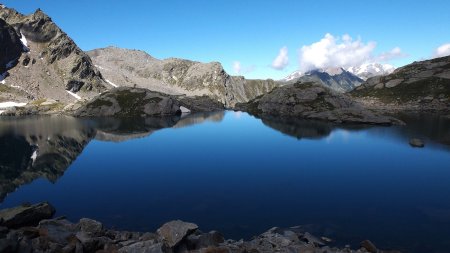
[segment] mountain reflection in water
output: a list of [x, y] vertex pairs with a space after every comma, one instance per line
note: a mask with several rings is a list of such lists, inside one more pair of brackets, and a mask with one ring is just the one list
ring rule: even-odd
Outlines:
[[[243, 112], [223, 112], [192, 114], [174, 117], [131, 119], [104, 118], [98, 119], [77, 119], [69, 117], [55, 116], [0, 119], [0, 207], [9, 207], [25, 202], [51, 201], [61, 214], [74, 221], [82, 217], [95, 218], [110, 227], [127, 230], [153, 231], [168, 220], [181, 219], [196, 223], [205, 230], [215, 229], [232, 239], [249, 238], [274, 226], [304, 225], [310, 232], [357, 246], [360, 241], [370, 238], [378, 247], [399, 249], [405, 252], [445, 252], [449, 245], [450, 187], [449, 118], [430, 115], [399, 115], [406, 125], [387, 127], [360, 125], [338, 125], [325, 122], [264, 116], [260, 120]], [[414, 148], [409, 145], [410, 138], [422, 138], [425, 143], [425, 148]]]
[[12, 192], [22, 185], [27, 184], [38, 178], [45, 178], [51, 182], [56, 182], [92, 139], [103, 141], [119, 142], [148, 136], [160, 129], [174, 127], [184, 127], [210, 120], [219, 121], [223, 119], [224, 111], [217, 112], [198, 113], [179, 116], [144, 118], [99, 118], [79, 119], [67, 116], [46, 116], [15, 118], [4, 118], [0, 120], [0, 202], [4, 199], [8, 193]]

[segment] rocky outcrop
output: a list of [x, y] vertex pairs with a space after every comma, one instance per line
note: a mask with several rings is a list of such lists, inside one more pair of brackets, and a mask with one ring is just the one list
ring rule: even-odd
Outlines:
[[235, 77], [229, 76], [219, 62], [203, 63], [187, 60], [172, 58], [161, 60], [154, 58], [141, 50], [134, 50], [122, 49], [114, 47], [98, 49], [87, 52], [102, 73], [105, 78], [112, 87], [117, 86], [140, 87], [168, 94], [177, 95], [198, 96], [207, 96], [223, 104], [228, 107], [232, 107], [235, 103], [242, 102], [246, 102], [271, 90], [278, 85], [272, 80], [247, 80], [242, 77]]
[[1, 78], [0, 76], [1, 81], [7, 76], [3, 76], [3, 74], [7, 69], [11, 68], [13, 63], [18, 61], [17, 60], [21, 55], [24, 50], [24, 46], [21, 43], [20, 38], [16, 31], [8, 24], [2, 19], [0, 19], [0, 72]]
[[179, 244], [182, 240], [190, 234], [191, 234], [199, 228], [196, 224], [180, 221], [182, 220], [174, 220], [176, 221], [171, 221], [166, 223], [160, 228], [156, 232], [162, 237], [169, 247], [173, 248], [174, 247]]
[[113, 116], [120, 117], [137, 117], [154, 116], [175, 115], [181, 113], [179, 102], [173, 97], [160, 93], [150, 91], [146, 89], [121, 87], [122, 88], [116, 88], [102, 94], [90, 101], [85, 105], [75, 111], [74, 115], [80, 117], [109, 117]]
[[214, 100], [207, 96], [193, 97], [181, 96], [176, 98], [179, 100], [181, 106], [187, 108], [192, 112], [207, 112], [220, 111], [225, 109], [224, 105], [216, 100]]
[[[283, 253], [292, 252], [305, 253], [309, 252], [326, 253], [352, 252], [365, 253], [369, 252], [390, 253], [400, 253], [396, 251], [384, 251], [379, 249], [371, 242], [367, 240], [362, 242], [359, 249], [354, 250], [349, 247], [339, 248], [331, 246], [333, 240], [326, 237], [316, 237], [308, 232], [301, 226], [286, 228], [279, 228], [275, 227], [247, 241], [241, 240], [237, 241], [224, 238], [219, 232], [213, 231], [206, 233], [199, 230], [196, 224], [179, 221], [172, 221], [165, 224], [154, 233], [148, 232], [137, 232], [119, 231], [107, 229], [99, 221], [83, 218], [76, 224], [63, 219], [45, 219], [37, 212], [34, 220], [40, 223], [36, 226], [20, 226], [16, 228], [0, 227], [0, 251], [13, 253], [20, 252], [42, 252], [53, 253], [66, 252], [70, 253], [97, 252], [142, 253], [156, 252], [161, 253], [182, 252], [231, 252], [235, 253], [256, 252], [279, 252]], [[49, 204], [38, 204], [36, 207]]]
[[308, 119], [322, 120], [339, 123], [351, 123], [378, 124], [387, 125], [399, 123], [401, 122], [391, 117], [381, 115], [365, 108], [356, 103], [348, 96], [334, 92], [318, 84], [312, 83], [297, 83], [292, 85], [288, 85], [275, 89], [271, 92], [246, 104], [239, 104], [237, 108], [251, 113], [257, 115], [275, 115], [287, 117], [294, 117]]
[[450, 56], [429, 60], [416, 62], [397, 69], [391, 75], [370, 78], [350, 94], [360, 102], [373, 108], [391, 111], [403, 111], [407, 110], [418, 111], [439, 111], [450, 112]]
[[[8, 70], [8, 76], [4, 81], [4, 86], [10, 90], [1, 94], [0, 99], [14, 101], [28, 101], [48, 98], [60, 101], [66, 104], [74, 102], [79, 99], [90, 98], [107, 89], [105, 83], [99, 71], [95, 68], [90, 59], [75, 43], [72, 39], [55, 24], [52, 19], [39, 9], [31, 15], [23, 15], [14, 10], [1, 5], [0, 10], [0, 19], [5, 20], [7, 24], [14, 28], [16, 35], [12, 34], [12, 46], [16, 51], [13, 55], [17, 58], [17, 64]], [[17, 50], [25, 47], [24, 53], [17, 54]], [[2, 53], [1, 62], [6, 61]]]
[[34, 205], [24, 205], [16, 207], [0, 210], [0, 226], [4, 226], [10, 228], [16, 228], [20, 227], [37, 225], [41, 220], [46, 219], [52, 218], [55, 212], [54, 207], [47, 203], [41, 203]]

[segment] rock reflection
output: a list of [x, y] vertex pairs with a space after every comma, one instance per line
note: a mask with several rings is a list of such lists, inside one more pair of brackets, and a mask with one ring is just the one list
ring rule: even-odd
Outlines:
[[51, 116], [47, 117], [38, 117], [15, 119], [3, 119], [0, 123], [0, 200], [3, 200], [6, 195], [22, 185], [29, 183], [38, 178], [43, 177], [54, 183], [61, 176], [62, 176], [67, 168], [95, 135], [95, 130], [91, 128], [79, 120], [73, 118], [60, 116]]
[[92, 139], [118, 142], [147, 136], [160, 129], [174, 127], [179, 128], [208, 121], [221, 121], [225, 113], [223, 112], [201, 113], [182, 116], [127, 119], [110, 118], [80, 119], [64, 116], [48, 116], [17, 118], [4, 118], [0, 120], [0, 203], [9, 194], [22, 185], [27, 184], [38, 178], [44, 178], [53, 183], [63, 175], [66, 170], [79, 155]]
[[265, 116], [260, 119], [265, 125], [282, 133], [299, 139], [320, 139], [328, 137], [334, 129], [359, 130], [366, 129], [372, 127], [369, 125], [360, 125], [362, 124], [352, 125], [347, 124], [345, 125], [339, 125], [328, 122], [322, 121], [308, 120], [297, 118], [289, 118], [269, 116]]

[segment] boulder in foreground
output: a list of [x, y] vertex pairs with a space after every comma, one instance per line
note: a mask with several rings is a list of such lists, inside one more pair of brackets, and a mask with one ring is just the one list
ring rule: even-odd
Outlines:
[[0, 226], [4, 226], [10, 228], [14, 228], [18, 227], [25, 226], [37, 225], [41, 220], [50, 218], [54, 215], [55, 211], [54, 207], [46, 202], [42, 203], [32, 205], [24, 205], [16, 207], [0, 210]]
[[176, 221], [171, 221], [166, 223], [160, 228], [157, 231], [160, 236], [164, 238], [164, 239], [170, 247], [173, 247], [180, 243], [184, 238], [199, 228], [196, 224], [185, 222], [178, 220], [174, 220]]
[[[141, 253], [224, 252], [242, 253], [249, 252], [289, 252], [308, 253], [312, 252], [323, 253], [337, 253], [344, 252], [351, 253], [376, 252], [393, 253], [398, 251], [383, 251], [378, 249], [369, 241], [362, 242], [359, 249], [354, 250], [349, 248], [336, 248], [329, 244], [333, 240], [323, 237], [317, 237], [305, 231], [305, 227], [299, 226], [287, 228], [279, 228], [275, 227], [247, 241], [241, 240], [237, 241], [229, 239], [225, 240], [219, 232], [213, 231], [206, 233], [199, 230], [196, 224], [185, 222], [179, 220], [167, 222], [155, 233], [147, 232], [143, 233], [105, 229], [100, 222], [84, 218], [77, 223], [73, 223], [63, 219], [51, 219], [41, 220], [37, 226], [21, 226], [14, 228], [0, 226], [0, 252], [38, 252], [55, 253], [66, 252], [75, 253], [90, 252]], [[21, 210], [26, 207], [19, 207], [0, 211], [0, 213], [7, 213], [11, 210]], [[32, 208], [49, 206], [48, 202], [27, 207]]]

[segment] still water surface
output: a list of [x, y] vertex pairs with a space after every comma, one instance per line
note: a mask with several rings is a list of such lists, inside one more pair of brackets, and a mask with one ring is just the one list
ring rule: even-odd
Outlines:
[[[64, 215], [74, 222], [84, 216], [99, 220], [107, 226], [123, 230], [153, 231], [166, 221], [180, 219], [197, 223], [203, 231], [219, 230], [228, 238], [249, 238], [274, 226], [285, 227], [304, 224], [313, 234], [334, 238], [338, 244], [350, 242], [355, 248], [361, 240], [370, 239], [381, 248], [393, 248], [409, 252], [446, 252], [450, 246], [450, 119], [430, 116], [403, 115], [406, 126], [390, 127], [337, 126], [322, 122], [270, 118], [258, 119], [241, 112], [218, 112], [181, 117], [127, 120], [112, 119], [84, 120], [58, 116], [0, 120], [0, 209], [28, 202], [48, 201], [56, 207], [58, 215]], [[414, 136], [425, 140], [426, 148], [411, 148], [407, 142]]]

